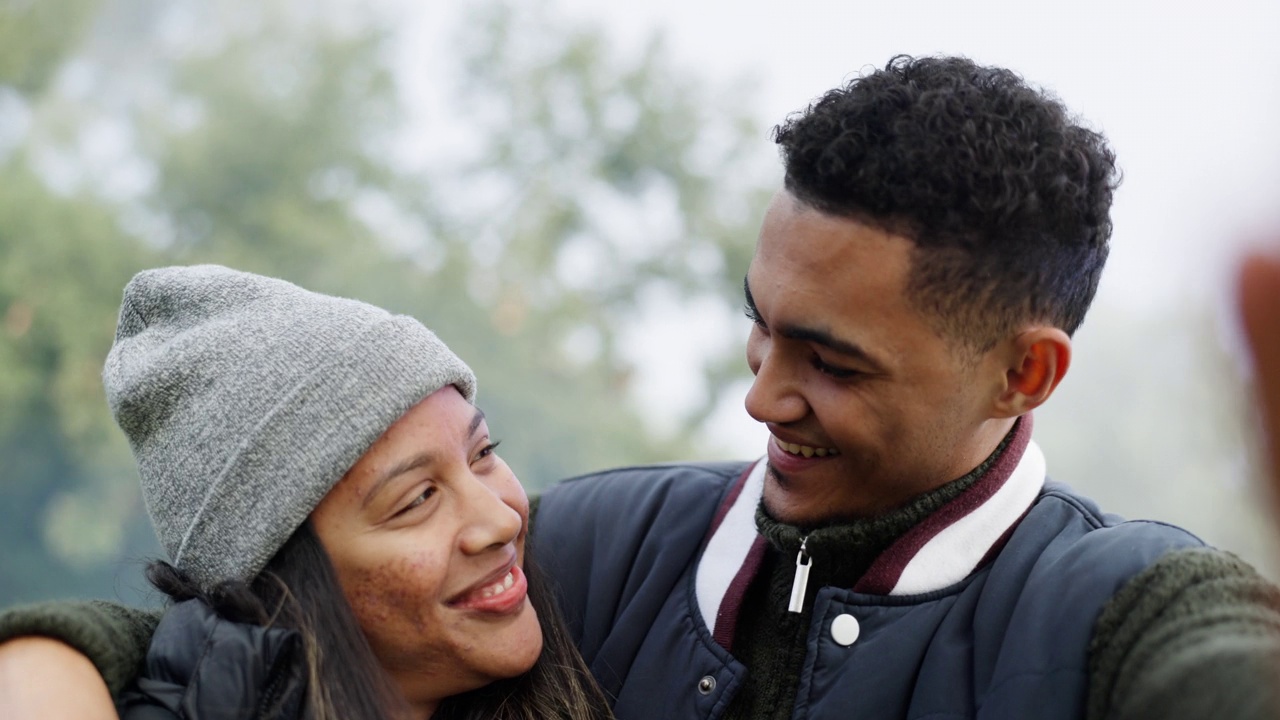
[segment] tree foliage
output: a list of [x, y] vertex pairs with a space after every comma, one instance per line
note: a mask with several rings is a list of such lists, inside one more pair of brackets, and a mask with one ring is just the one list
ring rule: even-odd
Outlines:
[[18, 139], [0, 161], [0, 456], [4, 456], [0, 511], [0, 604], [62, 594], [133, 596], [137, 578], [112, 586], [117, 561], [157, 553], [140, 503], [129, 449], [107, 413], [98, 373], [111, 341], [121, 288], [133, 272], [150, 265], [215, 262], [288, 279], [317, 290], [356, 297], [419, 317], [477, 369], [483, 405], [509, 462], [534, 491], [563, 476], [600, 467], [690, 454], [683, 434], [657, 439], [646, 434], [628, 397], [631, 369], [617, 342], [647, 287], [660, 286], [679, 297], [733, 296], [752, 240], [760, 188], [749, 183], [744, 143], [762, 138], [732, 94], [708, 102], [708, 89], [668, 62], [660, 39], [637, 58], [615, 53], [599, 31], [569, 25], [539, 4], [479, 3], [459, 43], [456, 102], [469, 116], [440, 119], [461, 128], [472, 151], [455, 165], [421, 169], [402, 163], [397, 150], [408, 128], [402, 74], [393, 61], [398, 9], [274, 0], [248, 2], [41, 0], [0, 5], [0, 106], [26, 119], [5, 129]]

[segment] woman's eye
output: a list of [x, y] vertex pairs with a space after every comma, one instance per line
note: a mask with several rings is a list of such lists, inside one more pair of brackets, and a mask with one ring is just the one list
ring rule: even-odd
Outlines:
[[493, 441], [482, 448], [477, 454], [474, 461], [479, 461], [490, 456], [495, 452], [496, 448], [500, 445], [501, 441]]
[[828, 364], [819, 357], [815, 355], [812, 361], [813, 367], [824, 374], [836, 379], [849, 379], [859, 374], [859, 371], [840, 367]]
[[435, 493], [436, 489], [433, 487], [427, 487], [416, 497], [397, 514], [401, 514], [417, 507], [424, 503]]

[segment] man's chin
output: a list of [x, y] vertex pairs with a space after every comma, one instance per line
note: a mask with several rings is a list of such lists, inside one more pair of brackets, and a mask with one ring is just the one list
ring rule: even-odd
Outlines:
[[780, 471], [770, 462], [766, 462], [765, 484], [767, 496], [767, 489], [771, 483], [776, 486], [784, 489], [791, 485], [791, 479]]
[[831, 518], [824, 517], [827, 513], [826, 508], [818, 508], [803, 502], [797, 502], [794, 481], [768, 463], [764, 484], [762, 503], [765, 510], [772, 519], [786, 524], [803, 527], [811, 527], [827, 522]]
[[803, 528], [814, 528], [878, 516], [889, 509], [871, 506], [862, 507], [851, 497], [841, 497], [838, 492], [834, 496], [815, 478], [816, 486], [810, 483], [810, 478], [796, 478], [778, 470], [769, 462], [766, 470], [762, 498], [763, 507], [770, 517], [779, 522]]

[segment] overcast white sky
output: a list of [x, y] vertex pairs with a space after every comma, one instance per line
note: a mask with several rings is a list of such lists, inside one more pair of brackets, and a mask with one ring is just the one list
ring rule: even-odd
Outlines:
[[[757, 78], [756, 115], [766, 128], [867, 65], [881, 65], [894, 54], [960, 53], [983, 63], [1007, 66], [1052, 91], [1110, 138], [1126, 177], [1114, 207], [1113, 250], [1094, 312], [1152, 313], [1177, 300], [1222, 307], [1240, 244], [1280, 222], [1280, 0], [1227, 0], [1211, 3], [1102, 0], [1049, 4], [1013, 0], [881, 2], [794, 0], [786, 3], [736, 0], [651, 0], [629, 3], [601, 0], [552, 0], [569, 15], [599, 24], [625, 49], [637, 47], [654, 31], [663, 31], [679, 64], [696, 69], [705, 80], [729, 82], [745, 76]], [[763, 437], [737, 405], [723, 413], [724, 435], [740, 453], [757, 452]], [[663, 407], [662, 388], [674, 395], [681, 393], [678, 368], [663, 369], [649, 383], [658, 395], [645, 403], [656, 409]], [[446, 7], [424, 10], [423, 22], [437, 28], [456, 17]]]
[[1184, 290], [1194, 274], [1222, 272], [1229, 257], [1221, 245], [1280, 204], [1280, 1], [1168, 2], [1085, 1], [1068, 4], [991, 0], [961, 3], [939, 0], [898, 3], [795, 1], [786, 3], [719, 0], [655, 0], [628, 4], [591, 0], [559, 0], [572, 13], [599, 21], [624, 41], [634, 41], [655, 28], [666, 31], [678, 56], [714, 77], [730, 78], [748, 73], [760, 77], [759, 118], [770, 125], [867, 65], [881, 65], [893, 54], [961, 53], [983, 63], [1003, 65], [1058, 93], [1072, 108], [1106, 133], [1116, 149], [1127, 179], [1117, 199], [1115, 245], [1101, 301], [1139, 307]]

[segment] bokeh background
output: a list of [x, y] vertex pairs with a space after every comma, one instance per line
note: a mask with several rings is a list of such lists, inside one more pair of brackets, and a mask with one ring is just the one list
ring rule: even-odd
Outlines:
[[316, 290], [356, 297], [420, 317], [478, 370], [481, 403], [511, 465], [533, 491], [565, 476], [613, 465], [673, 459], [755, 457], [766, 437], [740, 407], [746, 387], [740, 288], [763, 208], [780, 175], [769, 128], [822, 92], [896, 54], [957, 53], [1015, 69], [1057, 95], [1111, 138], [1127, 177], [1116, 201], [1112, 258], [1093, 311], [1077, 337], [1073, 370], [1036, 421], [1052, 474], [1124, 515], [1172, 520], [1276, 574], [1276, 542], [1257, 481], [1247, 376], [1230, 307], [1230, 280], [1240, 249], [1280, 224], [1280, 3], [1081, 2], [1053, 7], [1025, 2], [923, 0], [918, 3], [540, 0], [379, 0], [0, 0], [0, 605], [66, 595], [147, 600], [141, 562], [158, 554], [127, 445], [107, 412], [98, 374], [112, 337], [121, 288], [136, 270], [161, 264], [213, 262], [284, 277]]

